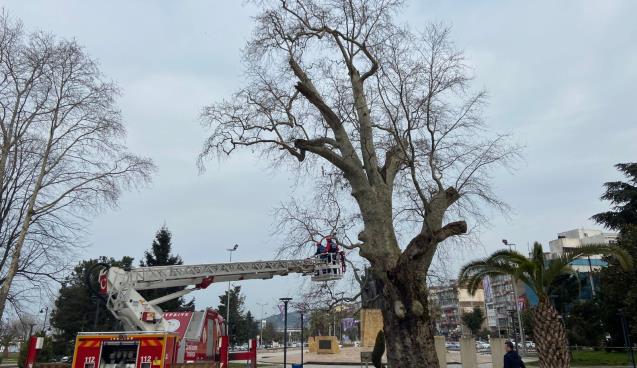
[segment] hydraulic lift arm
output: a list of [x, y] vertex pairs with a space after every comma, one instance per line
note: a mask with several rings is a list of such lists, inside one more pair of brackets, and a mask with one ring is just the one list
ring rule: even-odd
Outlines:
[[[168, 331], [167, 322], [162, 318], [163, 312], [158, 304], [183, 296], [193, 291], [206, 288], [212, 283], [256, 279], [269, 279], [275, 276], [283, 276], [293, 273], [312, 276], [312, 281], [327, 281], [341, 279], [344, 271], [343, 252], [324, 254], [305, 259], [208, 264], [143, 267], [126, 270], [115, 267], [103, 269], [99, 275], [100, 293], [106, 296], [106, 305], [116, 318], [120, 320], [126, 329], [146, 331]], [[147, 301], [140, 295], [139, 290], [161, 289], [172, 287], [186, 287], [184, 289], [153, 300]]]

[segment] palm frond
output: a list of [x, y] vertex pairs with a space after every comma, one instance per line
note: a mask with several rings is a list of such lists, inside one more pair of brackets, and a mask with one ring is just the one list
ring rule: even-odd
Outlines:
[[459, 273], [458, 280], [459, 285], [466, 287], [471, 294], [475, 294], [475, 292], [479, 287], [485, 276], [509, 275], [516, 279], [518, 279], [533, 288], [535, 287], [528, 275], [524, 270], [532, 267], [527, 263], [518, 265], [510, 259], [499, 257], [495, 257], [491, 256], [483, 259], [471, 262], [464, 266]]
[[567, 256], [563, 256], [553, 259], [546, 261], [546, 265], [543, 272], [543, 277], [541, 281], [542, 287], [545, 290], [547, 290], [549, 286], [553, 284], [557, 277], [565, 273], [567, 273], [570, 268], [569, 263], [573, 260], [569, 260]]
[[504, 260], [510, 263], [514, 263], [520, 265], [524, 264], [529, 262], [529, 259], [522, 254], [516, 251], [508, 250], [501, 250], [493, 253], [489, 258], [495, 260]]
[[622, 268], [627, 271], [633, 269], [633, 260], [629, 253], [624, 249], [616, 245], [610, 244], [591, 244], [589, 245], [585, 245], [575, 248], [569, 249], [564, 252], [564, 259], [570, 263], [574, 260], [583, 257], [598, 255], [603, 255], [611, 257], [617, 260]]

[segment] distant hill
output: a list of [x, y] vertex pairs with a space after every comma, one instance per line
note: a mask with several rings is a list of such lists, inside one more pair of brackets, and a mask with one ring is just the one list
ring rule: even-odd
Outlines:
[[[300, 313], [288, 311], [288, 321], [287, 325], [289, 330], [300, 330], [301, 326]], [[265, 318], [267, 324], [272, 324], [277, 331], [283, 331], [284, 327], [284, 318], [282, 314], [277, 314]], [[309, 316], [304, 314], [304, 324], [306, 328], [309, 324]]]

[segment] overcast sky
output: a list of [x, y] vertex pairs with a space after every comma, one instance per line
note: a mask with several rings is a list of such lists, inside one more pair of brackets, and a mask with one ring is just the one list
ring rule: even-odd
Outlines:
[[[124, 194], [117, 209], [98, 216], [90, 229], [85, 257], [131, 255], [138, 260], [151, 243], [155, 231], [165, 223], [173, 233], [174, 250], [188, 263], [227, 261], [226, 249], [236, 243], [240, 245], [232, 260], [246, 261], [272, 258], [277, 244], [271, 236], [273, 209], [290, 195], [293, 182], [288, 174], [270, 171], [248, 152], [222, 162], [210, 162], [206, 172], [199, 176], [195, 162], [206, 133], [198, 124], [198, 114], [203, 105], [227, 96], [242, 83], [240, 50], [251, 33], [254, 8], [237, 1], [47, 1], [2, 0], [0, 4], [30, 30], [41, 29], [65, 38], [76, 38], [101, 65], [102, 72], [122, 86], [120, 105], [128, 130], [128, 145], [133, 152], [153, 158], [159, 170], [147, 189]], [[603, 182], [619, 178], [612, 164], [637, 160], [637, 128], [635, 110], [637, 75], [637, 1], [617, 1], [465, 1], [411, 1], [400, 18], [417, 30], [432, 20], [453, 25], [452, 38], [465, 51], [476, 76], [475, 86], [488, 89], [491, 102], [486, 110], [487, 121], [493, 130], [512, 133], [517, 141], [525, 145], [524, 158], [516, 172], [497, 172], [494, 178], [497, 193], [514, 208], [510, 218], [493, 217], [491, 227], [481, 230], [482, 246], [455, 258], [456, 265], [499, 248], [503, 237], [522, 246], [536, 240], [546, 244], [559, 232], [593, 225], [587, 218], [607, 207], [599, 199]], [[249, 308], [259, 317], [262, 309], [256, 303], [269, 303], [264, 312], [273, 312], [278, 297], [293, 296], [301, 282], [297, 276], [272, 280], [243, 282]], [[226, 285], [215, 285], [196, 295], [198, 307], [215, 306]]]

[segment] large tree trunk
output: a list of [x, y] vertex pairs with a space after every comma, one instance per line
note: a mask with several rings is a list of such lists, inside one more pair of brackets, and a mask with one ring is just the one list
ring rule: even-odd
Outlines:
[[546, 296], [540, 298], [540, 301], [533, 314], [534, 324], [534, 328], [533, 333], [539, 356], [539, 368], [553, 368], [570, 367], [570, 355], [566, 333], [564, 326], [560, 320], [557, 312]]
[[[20, 234], [15, 244], [10, 265], [0, 289], [0, 318], [3, 317], [6, 306], [7, 299], [9, 295], [12, 283], [17, 273], [20, 266], [21, 256], [21, 252], [30, 228], [31, 222], [33, 217], [37, 199], [42, 188], [42, 184], [47, 171], [47, 167], [55, 134], [55, 124], [53, 123], [50, 128], [49, 132], [48, 141], [44, 152], [42, 156], [38, 175], [32, 191], [29, 200], [26, 210], [26, 214], [22, 224]], [[56, 111], [53, 122], [57, 122], [57, 113]]]
[[433, 332], [428, 311], [427, 290], [424, 277], [420, 278], [423, 274], [422, 270], [415, 271], [405, 267], [397, 267], [394, 271], [387, 274], [388, 278], [383, 281], [383, 290], [384, 306], [382, 311], [387, 349], [387, 356], [389, 367], [393, 368], [414, 367], [438, 368], [439, 364], [435, 349]]

